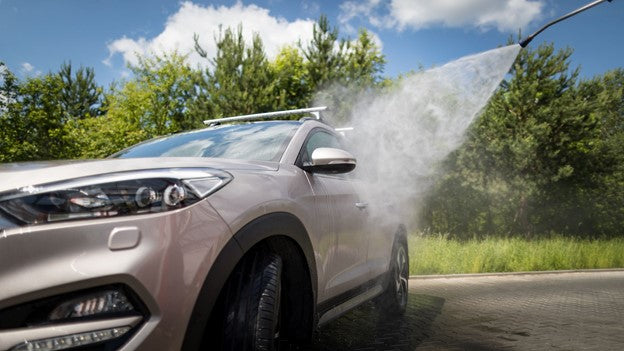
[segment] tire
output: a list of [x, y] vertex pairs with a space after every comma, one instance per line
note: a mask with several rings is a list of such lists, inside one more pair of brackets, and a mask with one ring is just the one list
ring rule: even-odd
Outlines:
[[406, 309], [409, 291], [408, 287], [409, 275], [409, 260], [407, 248], [407, 244], [404, 238], [397, 238], [393, 247], [387, 285], [385, 290], [375, 301], [378, 308], [382, 314], [392, 316], [404, 314]]
[[223, 339], [222, 350], [265, 350], [276, 350], [279, 345], [282, 261], [280, 256], [266, 251], [256, 250], [241, 262], [228, 282], [224, 304]]

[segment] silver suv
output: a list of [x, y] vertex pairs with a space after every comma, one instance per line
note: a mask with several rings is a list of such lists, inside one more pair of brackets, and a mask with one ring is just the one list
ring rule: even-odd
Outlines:
[[[401, 225], [385, 226], [374, 220], [354, 171], [356, 160], [345, 148], [342, 135], [320, 120], [306, 117], [299, 121], [267, 121], [230, 124], [225, 122], [267, 117], [263, 114], [218, 120], [205, 129], [156, 138], [129, 148], [103, 160], [6, 164], [0, 167], [0, 350], [187, 350], [210, 349], [241, 350], [271, 350], [287, 344], [309, 340], [315, 329], [373, 297], [385, 313], [403, 313], [407, 302], [408, 261], [405, 229]], [[320, 107], [271, 114], [319, 113]]]

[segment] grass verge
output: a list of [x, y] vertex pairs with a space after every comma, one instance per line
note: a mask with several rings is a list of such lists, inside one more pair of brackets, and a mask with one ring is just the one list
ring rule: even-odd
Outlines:
[[424, 236], [412, 235], [409, 237], [410, 265], [410, 274], [420, 275], [425, 274], [446, 274], [535, 271], [552, 270], [614, 268], [624, 268], [624, 238], [597, 240], [578, 239], [559, 237], [544, 239], [526, 240], [518, 238], [491, 238], [479, 240], [460, 241], [449, 239], [444, 236]]

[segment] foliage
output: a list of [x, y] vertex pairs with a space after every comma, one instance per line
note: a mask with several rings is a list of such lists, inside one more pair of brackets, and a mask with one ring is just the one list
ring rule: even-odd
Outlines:
[[17, 79], [4, 63], [0, 61], [0, 83], [3, 83], [0, 87], [0, 131], [3, 131], [0, 134], [0, 162], [8, 162], [12, 161], [16, 152], [16, 136], [17, 130], [14, 129], [13, 124], [17, 124], [13, 117], [9, 117], [15, 113], [13, 112], [9, 115], [9, 107], [12, 107], [18, 95], [19, 84]]
[[151, 137], [199, 127], [202, 121], [197, 118], [190, 119], [185, 112], [188, 106], [194, 99], [194, 86], [192, 70], [186, 62], [186, 57], [175, 52], [159, 56], [140, 58], [137, 66], [130, 66], [134, 78], [125, 84], [119, 92], [114, 91], [109, 104], [108, 115], [127, 114], [126, 118], [138, 122], [142, 129]]
[[4, 62], [0, 61], [0, 84], [1, 82], [0, 91], [0, 112], [4, 112], [9, 107], [7, 106], [17, 98], [18, 91], [18, 81], [16, 77], [8, 68]]
[[[185, 57], [175, 52], [138, 58], [138, 64], [129, 67], [132, 72], [131, 78], [113, 86], [106, 92], [96, 84], [94, 69], [81, 67], [73, 69], [71, 63], [63, 63], [58, 72], [19, 81], [2, 63], [0, 69], [2, 88], [0, 96], [0, 162], [68, 158], [94, 158], [107, 156], [123, 148], [148, 138], [201, 127], [203, 120], [224, 116], [304, 107], [309, 105], [317, 90], [332, 83], [352, 86], [364, 89], [380, 81], [385, 61], [370, 35], [364, 31], [360, 32], [357, 40], [353, 42], [338, 38], [338, 31], [331, 28], [326, 17], [322, 16], [314, 27], [314, 37], [306, 46], [300, 43], [300, 47], [284, 47], [274, 60], [270, 61], [265, 54], [262, 41], [258, 35], [254, 35], [249, 46], [242, 36], [242, 27], [225, 29], [216, 37], [217, 51], [215, 58], [208, 58], [195, 35], [196, 51], [210, 62], [209, 68], [204, 70], [190, 68]], [[348, 106], [348, 100], [335, 102]]]
[[588, 166], [592, 168], [585, 173], [593, 187], [585, 187], [581, 190], [585, 196], [581, 199], [583, 207], [592, 209], [592, 222], [587, 221], [586, 229], [594, 232], [610, 234], [619, 232], [624, 222], [624, 198], [621, 196], [624, 192], [624, 69], [617, 69], [595, 78], [593, 80], [581, 83], [579, 89], [581, 95], [585, 100], [593, 102], [592, 114], [598, 122], [597, 127], [599, 135], [596, 145], [597, 155]]
[[[204, 72], [205, 76], [200, 82], [200, 87], [210, 99], [212, 114], [213, 118], [219, 117], [270, 111], [276, 102], [273, 93], [273, 85], [274, 81], [272, 72], [269, 68], [269, 63], [264, 51], [262, 41], [258, 35], [254, 34], [251, 47], [246, 46], [242, 33], [242, 29], [240, 25], [236, 32], [229, 28], [222, 32], [217, 39], [217, 52], [215, 57], [210, 59], [211, 67]], [[198, 43], [195, 36], [196, 48], [200, 55], [207, 59], [207, 54]]]
[[565, 237], [560, 235], [548, 236], [533, 240], [527, 240], [519, 238], [500, 238], [472, 239], [461, 241], [449, 238], [443, 235], [424, 236], [410, 235], [408, 241], [411, 274], [450, 274], [473, 273], [538, 271], [610, 268], [624, 268], [624, 237], [600, 240], [581, 239]]
[[[203, 126], [203, 120], [225, 116], [305, 107], [315, 103], [331, 106], [334, 123], [348, 118], [355, 100], [381, 89], [393, 89], [402, 78], [389, 79], [383, 76], [385, 59], [371, 34], [362, 29], [354, 39], [341, 36], [324, 15], [314, 26], [311, 41], [281, 48], [275, 59], [268, 59], [258, 34], [246, 41], [241, 27], [222, 29], [215, 38], [218, 53], [211, 59], [195, 38], [197, 52], [205, 58], [208, 68], [191, 68], [186, 57], [175, 52], [139, 57], [138, 63], [130, 68], [133, 76], [105, 90], [96, 84], [94, 70], [65, 63], [55, 72], [20, 80], [0, 61], [0, 162], [72, 158], [101, 158], [145, 139]], [[618, 237], [624, 220], [624, 89], [624, 70], [620, 69], [579, 82], [578, 71], [569, 68], [571, 49], [555, 50], [553, 45], [544, 44], [535, 49], [527, 48], [520, 53], [508, 76], [469, 131], [465, 144], [446, 159], [420, 214], [421, 226], [436, 232], [445, 232], [456, 238], [522, 235], [529, 239], [552, 231], [573, 236]]]
[[58, 74], [63, 82], [62, 86], [60, 103], [62, 108], [66, 115], [66, 119], [80, 119], [102, 114], [100, 108], [102, 100], [102, 88], [97, 85], [93, 68], [80, 67], [73, 75], [71, 63], [64, 63], [60, 68]]
[[329, 84], [343, 78], [344, 74], [342, 70], [345, 64], [345, 40], [338, 40], [338, 30], [331, 27], [326, 16], [322, 15], [317, 23], [314, 24], [313, 31], [313, 37], [307, 46], [299, 45], [302, 50], [307, 62], [306, 66], [309, 74], [308, 81], [313, 90], [320, 90], [324, 88]]
[[64, 111], [59, 103], [61, 96], [63, 82], [58, 75], [48, 74], [41, 77], [31, 77], [16, 86], [12, 74], [5, 74], [5, 94], [9, 97], [0, 119], [0, 130], [2, 130], [2, 142], [0, 146], [0, 162], [22, 161], [42, 159], [69, 158], [73, 156], [64, 134], [63, 125], [66, 120]]
[[132, 79], [125, 82], [119, 87], [113, 87], [105, 100], [106, 115], [88, 118], [68, 125], [80, 151], [80, 158], [97, 158], [106, 156], [148, 138], [188, 129], [198, 128], [202, 125], [201, 116], [187, 113], [189, 106], [196, 100], [196, 92], [193, 79], [193, 71], [186, 62], [186, 57], [174, 53], [146, 58], [139, 58], [138, 64], [130, 67], [134, 75]]
[[62, 65], [58, 74], [50, 73], [40, 76], [30, 77], [21, 83], [7, 68], [2, 70], [3, 80], [0, 103], [0, 128], [3, 132], [0, 136], [0, 162], [73, 158], [80, 155], [75, 146], [75, 141], [66, 128], [68, 122], [101, 114], [99, 109], [103, 90], [95, 84], [93, 69], [80, 67], [73, 75], [71, 65], [67, 63]]
[[[616, 197], [621, 188], [614, 184], [606, 186], [608, 180], [614, 183], [617, 170], [614, 165], [621, 154], [622, 142], [616, 141], [621, 135], [605, 136], [604, 129], [607, 123], [618, 123], [624, 111], [610, 108], [622, 99], [621, 91], [605, 87], [606, 81], [577, 82], [578, 70], [569, 71], [570, 49], [555, 51], [552, 45], [543, 44], [535, 50], [527, 49], [521, 52], [510, 73], [510, 78], [503, 82], [482, 115], [472, 127], [466, 143], [446, 160], [444, 167], [446, 172], [438, 181], [428, 200], [422, 222], [432, 230], [447, 232], [460, 237], [468, 233], [483, 235], [520, 234], [531, 237], [534, 233], [556, 231], [574, 235], [620, 235], [618, 226], [601, 224], [601, 213], [607, 211], [621, 215], [624, 207], [621, 200], [608, 203], [598, 198], [608, 193]], [[604, 76], [614, 86], [619, 76], [617, 72]], [[610, 107], [600, 109], [599, 105]]]
[[122, 114], [116, 113], [112, 113], [99, 117], [86, 118], [68, 123], [65, 127], [70, 139], [74, 141], [74, 147], [78, 153], [77, 157], [94, 159], [106, 157], [131, 145], [135, 144], [149, 138], [147, 132], [139, 127], [138, 121], [134, 121], [127, 118]]
[[338, 30], [330, 28], [325, 17], [321, 16], [314, 28], [312, 40], [304, 51], [307, 63], [312, 89], [316, 91], [314, 104], [331, 106], [331, 119], [335, 124], [349, 119], [352, 108], [361, 97], [372, 90], [379, 89], [388, 84], [381, 77], [385, 63], [385, 58], [381, 53], [372, 36], [366, 30], [361, 29], [356, 40], [337, 40]]
[[283, 110], [300, 108], [309, 105], [314, 91], [312, 86], [309, 83], [309, 71], [306, 62], [297, 48], [290, 46], [285, 46], [278, 54], [274, 61], [269, 64], [274, 78], [274, 95], [276, 98], [275, 110]]
[[344, 65], [344, 78], [348, 85], [355, 85], [361, 87], [369, 87], [379, 83], [383, 79], [382, 74], [384, 66], [386, 62], [385, 57], [381, 53], [371, 34], [364, 29], [360, 29], [357, 40], [348, 43], [346, 50], [346, 61]]

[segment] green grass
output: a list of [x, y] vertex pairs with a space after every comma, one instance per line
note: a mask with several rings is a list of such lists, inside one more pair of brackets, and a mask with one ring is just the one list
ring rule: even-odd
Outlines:
[[545, 239], [526, 240], [518, 238], [491, 238], [480, 240], [476, 239], [462, 242], [441, 236], [427, 236], [411, 235], [409, 239], [410, 265], [410, 274], [446, 274], [469, 273], [506, 272], [554, 270], [612, 268], [624, 268], [624, 238], [596, 240], [576, 239], [560, 237]]

